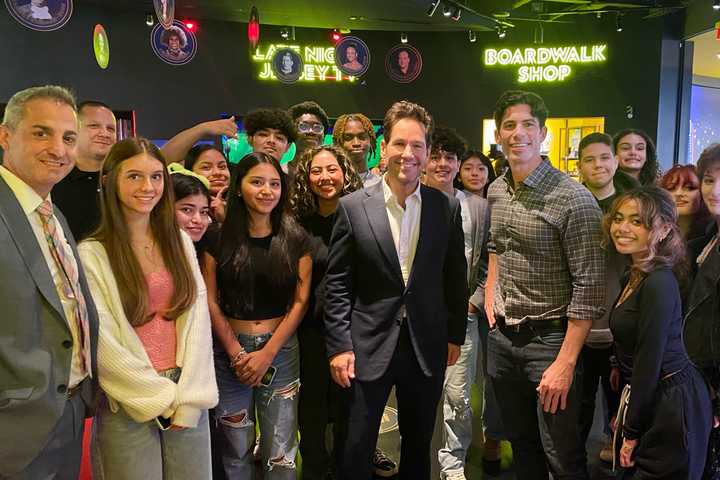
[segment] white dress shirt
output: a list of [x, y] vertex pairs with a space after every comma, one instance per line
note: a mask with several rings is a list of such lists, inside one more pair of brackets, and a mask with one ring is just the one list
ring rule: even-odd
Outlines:
[[407, 285], [415, 256], [419, 237], [422, 200], [421, 197], [419, 180], [416, 189], [405, 199], [405, 208], [401, 207], [387, 182], [387, 178], [383, 177], [382, 182], [385, 204], [391, 231], [401, 269], [403, 281]]
[[[71, 333], [73, 343], [70, 376], [68, 385], [72, 388], [81, 382], [86, 375], [83, 371], [80, 348], [81, 344], [77, 325], [74, 319], [78, 301], [66, 297], [63, 290], [63, 274], [52, 256], [43, 228], [41, 217], [36, 210], [44, 200], [30, 186], [4, 167], [0, 165], [0, 176], [9, 186], [27, 217], [49, 270], [64, 311], [65, 317]], [[77, 266], [77, 261], [66, 238], [62, 226], [54, 215], [52, 219], [62, 242], [66, 258]]]

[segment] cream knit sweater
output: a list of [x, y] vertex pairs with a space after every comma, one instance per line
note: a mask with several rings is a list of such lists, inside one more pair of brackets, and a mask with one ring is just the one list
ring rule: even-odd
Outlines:
[[124, 314], [119, 292], [105, 249], [102, 244], [91, 239], [80, 243], [78, 249], [99, 318], [98, 353], [98, 378], [100, 386], [107, 396], [112, 411], [117, 412], [120, 405], [136, 422], [147, 422], [159, 416], [172, 419], [172, 424], [191, 428], [196, 427], [202, 411], [217, 405], [218, 395], [213, 362], [210, 320], [207, 301], [207, 291], [199, 269], [192, 240], [185, 233], [181, 232], [184, 248], [198, 288], [196, 301], [193, 306], [176, 319], [177, 345], [176, 364], [183, 369], [178, 384], [157, 374], [140, 340]]

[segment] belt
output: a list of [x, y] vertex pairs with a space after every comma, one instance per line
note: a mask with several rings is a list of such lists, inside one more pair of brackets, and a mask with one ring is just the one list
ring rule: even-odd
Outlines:
[[522, 323], [511, 325], [506, 325], [503, 317], [497, 320], [498, 327], [502, 330], [514, 333], [520, 333], [525, 331], [530, 332], [538, 329], [543, 330], [551, 328], [555, 328], [564, 329], [566, 323], [564, 319], [544, 320], [540, 320], [526, 321]]

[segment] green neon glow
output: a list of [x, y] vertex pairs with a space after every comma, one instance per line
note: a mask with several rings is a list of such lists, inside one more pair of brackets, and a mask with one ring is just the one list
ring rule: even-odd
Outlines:
[[601, 63], [607, 61], [607, 44], [598, 44], [596, 45], [568, 46], [557, 47], [485, 49], [483, 56], [485, 66], [518, 66], [518, 82], [522, 83], [535, 82], [558, 82], [566, 80], [572, 72], [571, 64]]
[[257, 78], [270, 81], [278, 81], [272, 70], [271, 63], [276, 51], [285, 48], [289, 48], [296, 51], [303, 57], [304, 69], [298, 81], [307, 82], [356, 82], [356, 77], [343, 74], [335, 64], [335, 49], [331, 46], [305, 46], [285, 44], [269, 44], [264, 51], [262, 47], [258, 47], [252, 57], [252, 61], [259, 64], [258, 74]]

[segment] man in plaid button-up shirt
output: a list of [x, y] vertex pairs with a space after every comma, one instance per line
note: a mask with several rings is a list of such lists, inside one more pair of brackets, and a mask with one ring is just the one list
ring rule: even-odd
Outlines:
[[513, 448], [518, 479], [548, 479], [547, 466], [556, 478], [587, 479], [585, 456], [579, 429], [579, 382], [576, 377], [578, 356], [593, 320], [602, 315], [604, 291], [604, 257], [600, 245], [601, 212], [594, 198], [584, 187], [553, 167], [540, 156], [540, 147], [546, 135], [547, 110], [540, 96], [522, 91], [508, 91], [498, 101], [495, 114], [496, 138], [508, 159], [509, 171], [490, 186], [487, 197], [491, 211], [490, 265], [486, 290], [486, 311], [491, 329], [488, 340], [488, 368], [502, 412], [503, 421]]

